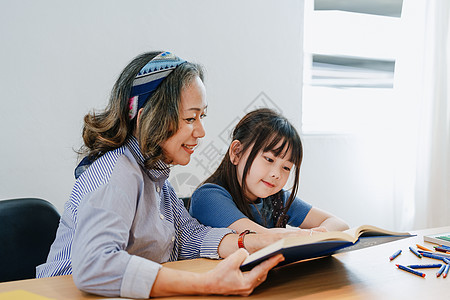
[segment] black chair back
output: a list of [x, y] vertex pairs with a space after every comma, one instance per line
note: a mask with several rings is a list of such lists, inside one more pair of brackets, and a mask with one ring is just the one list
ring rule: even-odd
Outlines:
[[35, 198], [23, 198], [19, 199], [0, 200], [0, 282], [35, 278], [36, 270], [36, 266], [45, 262], [47, 258], [51, 244], [53, 243], [59, 223], [60, 216], [58, 212], [52, 204], [44, 200]]
[[180, 198], [183, 202], [186, 209], [189, 211], [190, 199], [190, 197], [183, 197], [181, 198]]

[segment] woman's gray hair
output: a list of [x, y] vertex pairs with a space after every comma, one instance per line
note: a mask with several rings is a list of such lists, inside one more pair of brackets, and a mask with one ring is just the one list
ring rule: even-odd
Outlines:
[[177, 67], [165, 78], [145, 104], [139, 120], [140, 128], [136, 128], [137, 118], [130, 120], [129, 115], [129, 100], [134, 78], [145, 65], [162, 51], [143, 53], [134, 59], [124, 68], [119, 76], [111, 92], [109, 103], [105, 110], [98, 113], [92, 112], [84, 116], [83, 139], [85, 145], [79, 150], [79, 154], [89, 156], [91, 162], [109, 151], [121, 147], [132, 134], [136, 134], [145, 162], [145, 166], [150, 169], [156, 167], [157, 160], [164, 160], [161, 144], [177, 132], [179, 119], [179, 109], [182, 90], [188, 86], [196, 76], [204, 81], [204, 72], [202, 66], [194, 63], [185, 62]]

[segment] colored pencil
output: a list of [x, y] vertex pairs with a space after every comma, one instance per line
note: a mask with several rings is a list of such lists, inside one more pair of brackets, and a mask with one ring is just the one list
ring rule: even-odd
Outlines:
[[439, 277], [442, 273], [446, 267], [446, 265], [442, 265], [441, 267], [436, 274], [436, 277]]
[[450, 265], [447, 264], [445, 267], [444, 271], [443, 272], [443, 278], [446, 278], [448, 274], [450, 266]]
[[450, 254], [450, 250], [445, 248], [439, 247], [435, 247], [435, 251], [441, 252], [443, 253]]
[[437, 256], [439, 256], [443, 258], [449, 258], [450, 260], [450, 254], [446, 254], [442, 252], [431, 252], [420, 250], [417, 251], [421, 254], [428, 253], [426, 254], [431, 254]]
[[392, 255], [389, 257], [390, 261], [394, 260], [395, 258], [401, 254], [402, 250], [399, 250], [397, 251]]
[[438, 245], [440, 246], [434, 246], [437, 247], [447, 249], [447, 251], [450, 251], [450, 246], [442, 245]]
[[425, 247], [418, 244], [416, 244], [417, 248], [427, 251], [431, 251], [429, 252], [433, 251]]
[[422, 264], [418, 265], [408, 265], [407, 267], [414, 269], [431, 268], [439, 268], [443, 265], [441, 264]]
[[422, 255], [418, 252], [413, 247], [409, 247], [409, 250], [415, 255], [419, 258], [422, 258]]
[[396, 264], [396, 266], [400, 269], [411, 273], [415, 275], [420, 276], [424, 278], [427, 275], [421, 272], [419, 272], [413, 269], [402, 265]]
[[420, 253], [424, 256], [422, 257], [425, 257], [435, 259], [441, 260], [445, 259], [445, 257], [433, 254], [432, 254], [425, 252]]

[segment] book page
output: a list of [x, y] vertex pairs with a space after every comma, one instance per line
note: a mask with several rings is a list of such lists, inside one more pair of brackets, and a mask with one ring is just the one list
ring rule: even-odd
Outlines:
[[307, 235], [305, 236], [291, 237], [287, 237], [283, 239], [284, 243], [283, 242], [283, 247], [289, 247], [296, 246], [304, 244], [309, 244], [324, 241], [340, 240], [345, 241], [354, 242], [358, 239], [350, 235], [345, 232], [335, 231], [331, 231], [329, 232], [316, 232], [311, 236]]
[[345, 231], [343, 232], [345, 232], [356, 238], [360, 236], [379, 236], [394, 235], [398, 236], [409, 235], [409, 233], [407, 232], [397, 232], [381, 228], [376, 226], [370, 225], [362, 225], [360, 226], [355, 228], [351, 228]]

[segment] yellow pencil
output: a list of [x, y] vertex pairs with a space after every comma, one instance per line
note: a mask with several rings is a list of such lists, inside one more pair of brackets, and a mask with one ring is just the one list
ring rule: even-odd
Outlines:
[[425, 247], [418, 244], [416, 244], [417, 248], [421, 249], [425, 251], [428, 251], [433, 252], [433, 251]]

